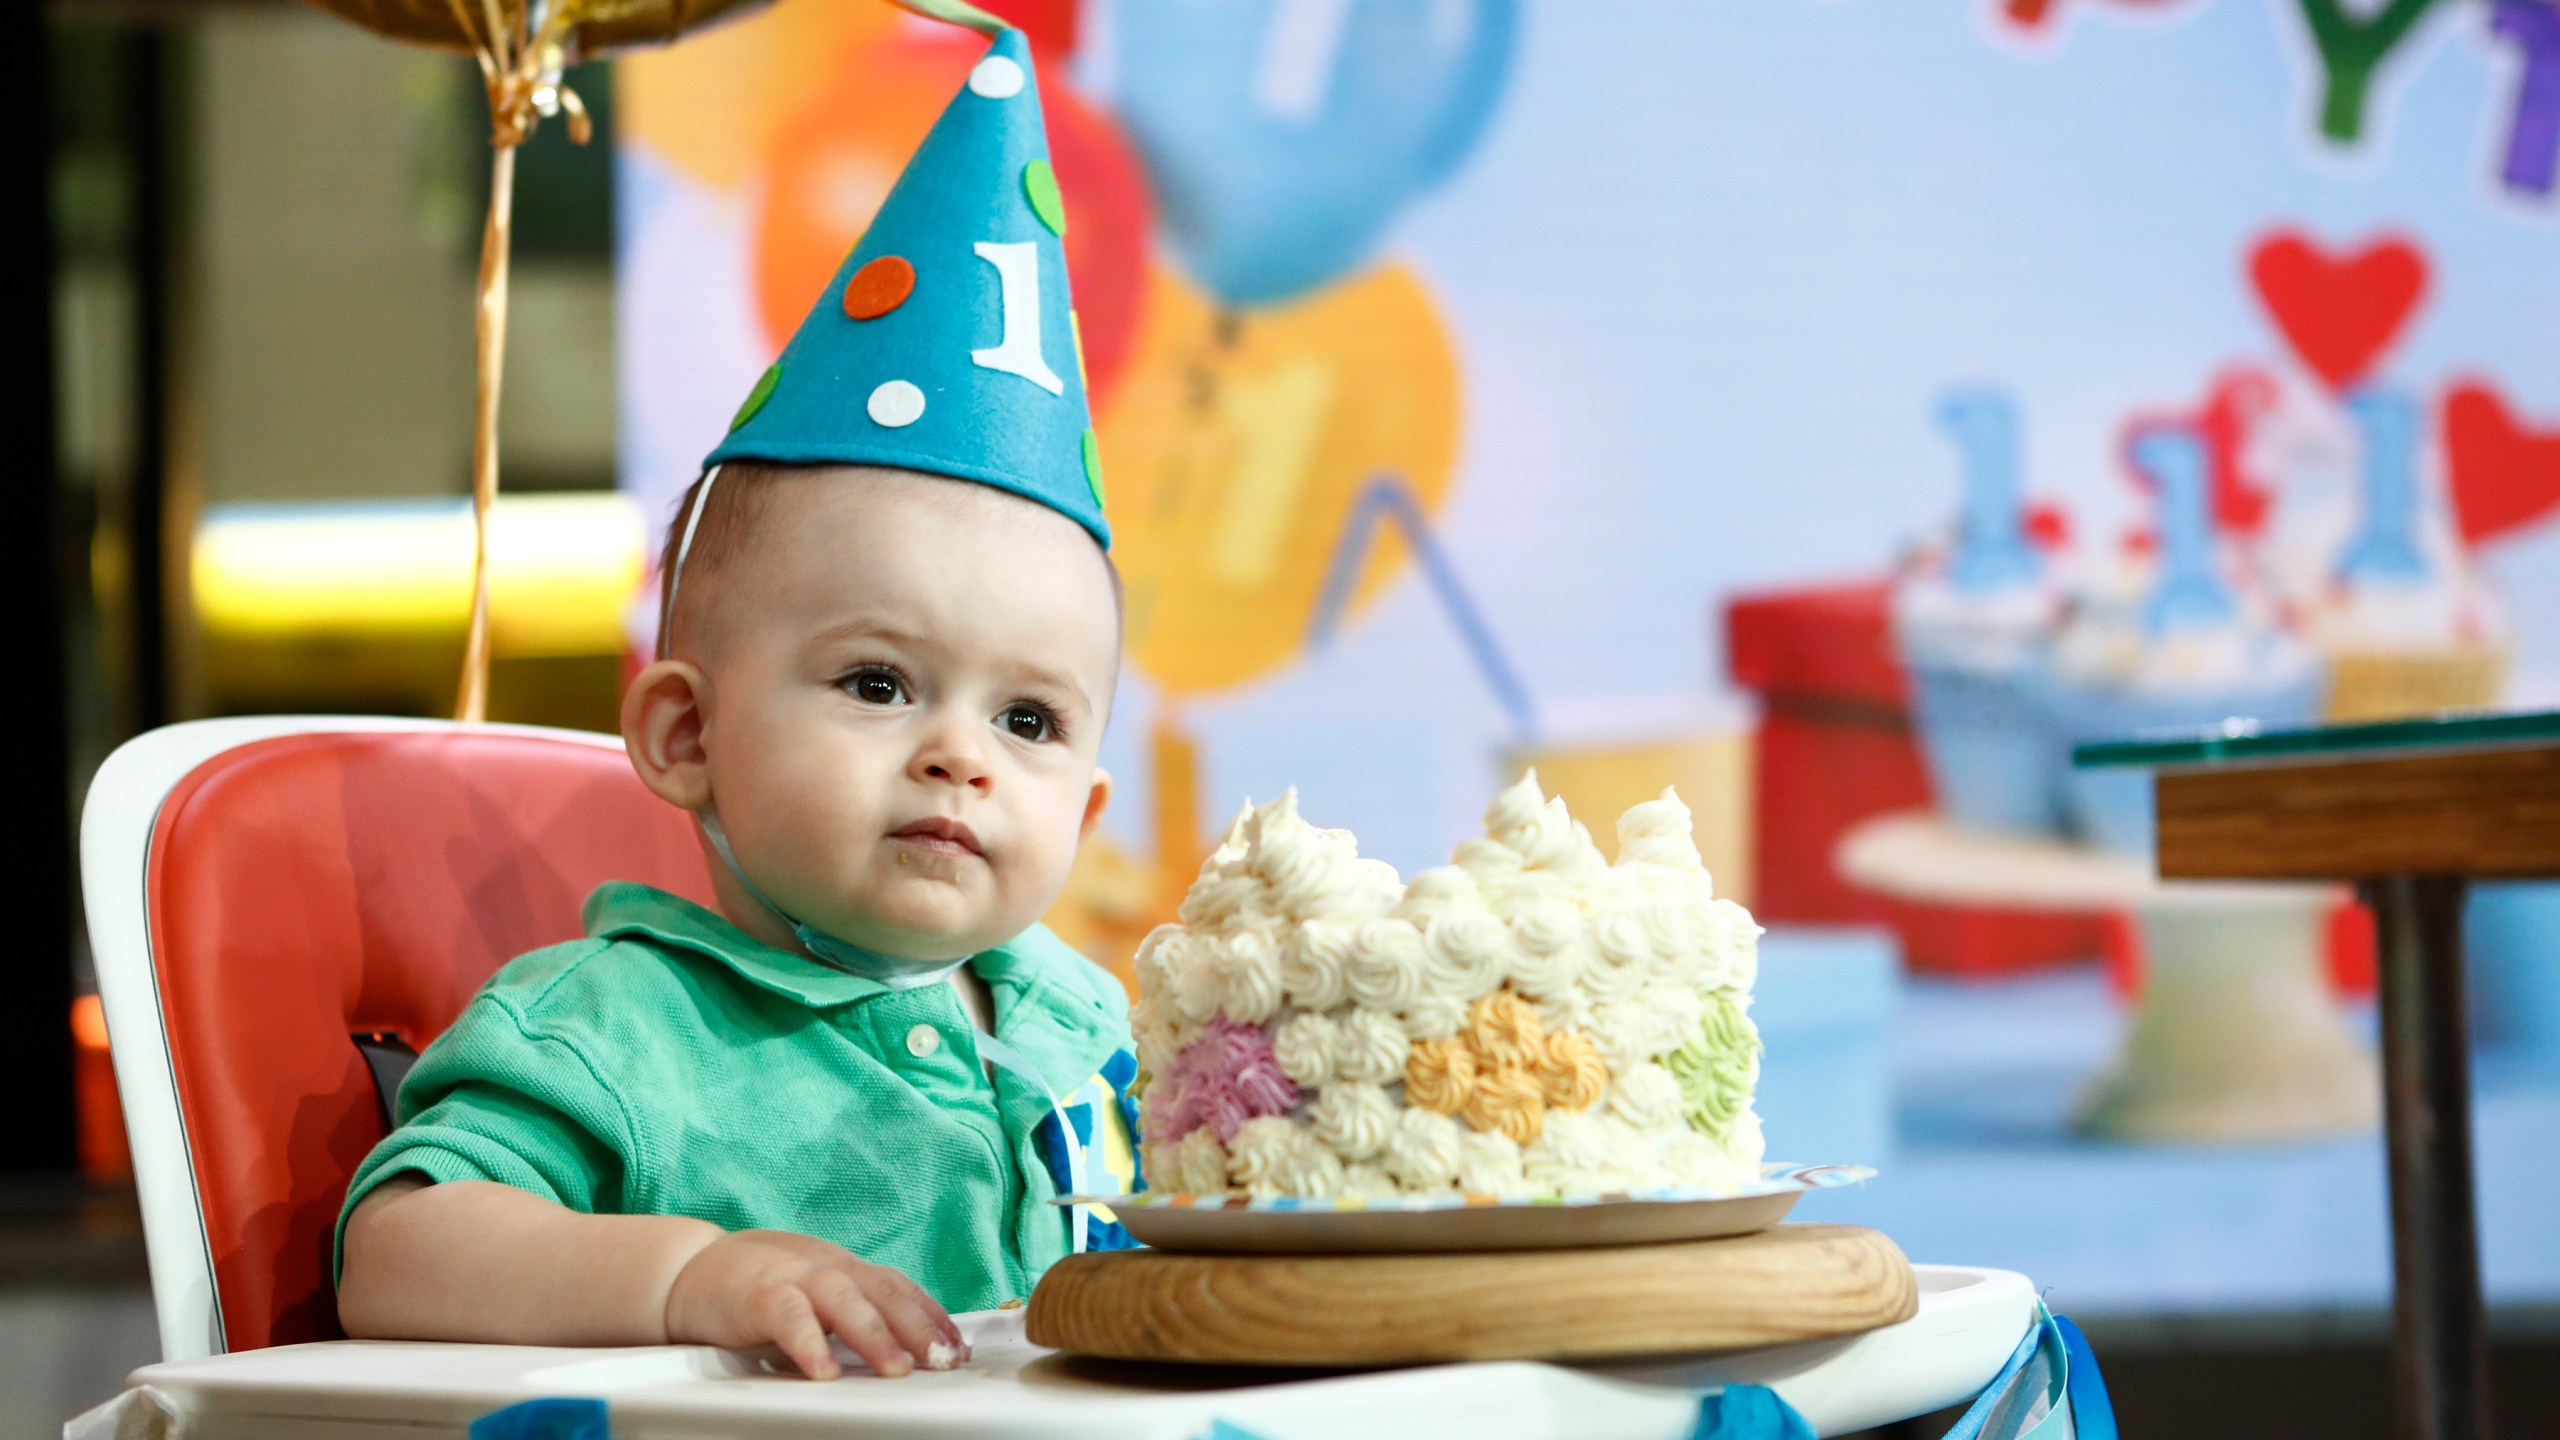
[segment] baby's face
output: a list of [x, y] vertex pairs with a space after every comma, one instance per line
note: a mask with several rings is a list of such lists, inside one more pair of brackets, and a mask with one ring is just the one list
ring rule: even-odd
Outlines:
[[[1095, 760], [1117, 667], [1118, 623], [1108, 571], [1091, 538], [1064, 516], [979, 485], [887, 472], [834, 471], [774, 479], [743, 549], [725, 561], [687, 649], [700, 659], [700, 768], [706, 792], [744, 869], [777, 905], [827, 933], [877, 952], [920, 962], [958, 958], [998, 945], [1034, 923], [1060, 892], [1080, 839], [1098, 817], [1109, 787]], [[770, 939], [769, 912], [724, 888], [724, 909]]]

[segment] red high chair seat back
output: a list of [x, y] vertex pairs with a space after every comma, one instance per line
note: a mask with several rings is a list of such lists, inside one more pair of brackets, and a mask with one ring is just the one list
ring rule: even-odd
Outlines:
[[645, 791], [617, 744], [565, 732], [428, 723], [396, 730], [320, 730], [241, 743], [195, 765], [169, 788], [151, 827], [144, 884], [150, 963], [219, 1316], [218, 1346], [229, 1351], [339, 1337], [330, 1264], [333, 1226], [352, 1172], [383, 1133], [375, 1082], [352, 1036], [385, 1031], [422, 1050], [501, 964], [522, 952], [579, 936], [581, 903], [598, 883], [616, 879], [646, 882], [708, 902], [709, 883], [688, 816]]

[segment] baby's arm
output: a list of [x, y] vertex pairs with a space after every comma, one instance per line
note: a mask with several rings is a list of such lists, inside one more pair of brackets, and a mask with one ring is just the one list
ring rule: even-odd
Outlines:
[[363, 1199], [346, 1223], [339, 1300], [341, 1322], [350, 1336], [562, 1345], [697, 1343], [736, 1346], [773, 1342], [810, 1378], [831, 1379], [839, 1372], [826, 1339], [833, 1332], [882, 1376], [904, 1375], [921, 1359], [943, 1365], [966, 1352], [957, 1328], [940, 1306], [904, 1275], [815, 1238], [776, 1231], [726, 1232], [708, 1222], [681, 1217], [582, 1214], [510, 1185], [478, 1180], [430, 1184], [414, 1173], [387, 1179]]

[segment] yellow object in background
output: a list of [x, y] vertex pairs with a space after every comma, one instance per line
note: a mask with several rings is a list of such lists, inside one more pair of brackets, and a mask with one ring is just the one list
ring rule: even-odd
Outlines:
[[[208, 511], [192, 541], [191, 594], [202, 650], [206, 706], [215, 713], [293, 710], [434, 714], [449, 710], [470, 607], [472, 524], [468, 499], [222, 506]], [[643, 517], [626, 497], [610, 491], [500, 496], [491, 517], [492, 718], [610, 731], [615, 727], [628, 609], [645, 577]]]
[[1553, 742], [1505, 756], [1505, 779], [1533, 766], [1546, 793], [1563, 797], [1575, 818], [1589, 828], [1603, 852], [1616, 858], [1616, 818], [1633, 805], [1657, 798], [1665, 786], [1674, 786], [1693, 813], [1695, 838], [1719, 896], [1750, 905], [1754, 881], [1751, 844], [1752, 746], [1750, 730], [1737, 725], [1670, 734], [1629, 732], [1625, 738], [1599, 739], [1583, 743]]
[[[1302, 654], [1315, 607], [1356, 497], [1377, 476], [1400, 477], [1423, 514], [1435, 514], [1448, 495], [1460, 432], [1457, 356], [1426, 290], [1411, 270], [1391, 264], [1292, 304], [1246, 312], [1222, 311], [1160, 266], [1154, 274], [1138, 351], [1099, 430], [1117, 557], [1127, 585], [1129, 652], [1140, 669], [1168, 694], [1193, 695], [1227, 689], [1262, 677]], [[1355, 614], [1412, 558], [1402, 541], [1390, 538], [1373, 547], [1349, 599]]]
[[[458, 631], [469, 620], [472, 536], [470, 503], [454, 501], [216, 507], [206, 514], [192, 546], [192, 595], [197, 619], [209, 639], [238, 640], [329, 635], [387, 638]], [[496, 654], [520, 657], [614, 654], [622, 651], [624, 612], [643, 579], [644, 523], [636, 508], [618, 492], [502, 496], [493, 510], [490, 541], [492, 632]]]

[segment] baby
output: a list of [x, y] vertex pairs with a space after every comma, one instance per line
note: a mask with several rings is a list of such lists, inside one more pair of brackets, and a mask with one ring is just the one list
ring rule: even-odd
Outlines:
[[[607, 884], [587, 902], [587, 937], [510, 962], [420, 1059], [398, 1095], [398, 1125], [355, 1176], [341, 1220], [340, 1316], [350, 1335], [558, 1344], [773, 1343], [813, 1379], [838, 1374], [831, 1334], [884, 1377], [966, 1356], [950, 1312], [1016, 1301], [1089, 1227], [1046, 1201], [1079, 1182], [1080, 1135], [1056, 1097], [1130, 1068], [1124, 997], [1117, 983], [1038, 926], [1110, 794], [1096, 757], [1119, 666], [1119, 603], [1081, 387], [1045, 366], [1043, 341], [1071, 341], [1058, 228], [1024, 201], [1024, 157], [1044, 151], [1028, 54], [1009, 30], [950, 108], [781, 362], [761, 380], [683, 507], [667, 559], [661, 654], [625, 691], [620, 726], [633, 766], [650, 790], [698, 819], [720, 913], [638, 884]], [[1022, 280], [1047, 271], [1049, 306]]]

